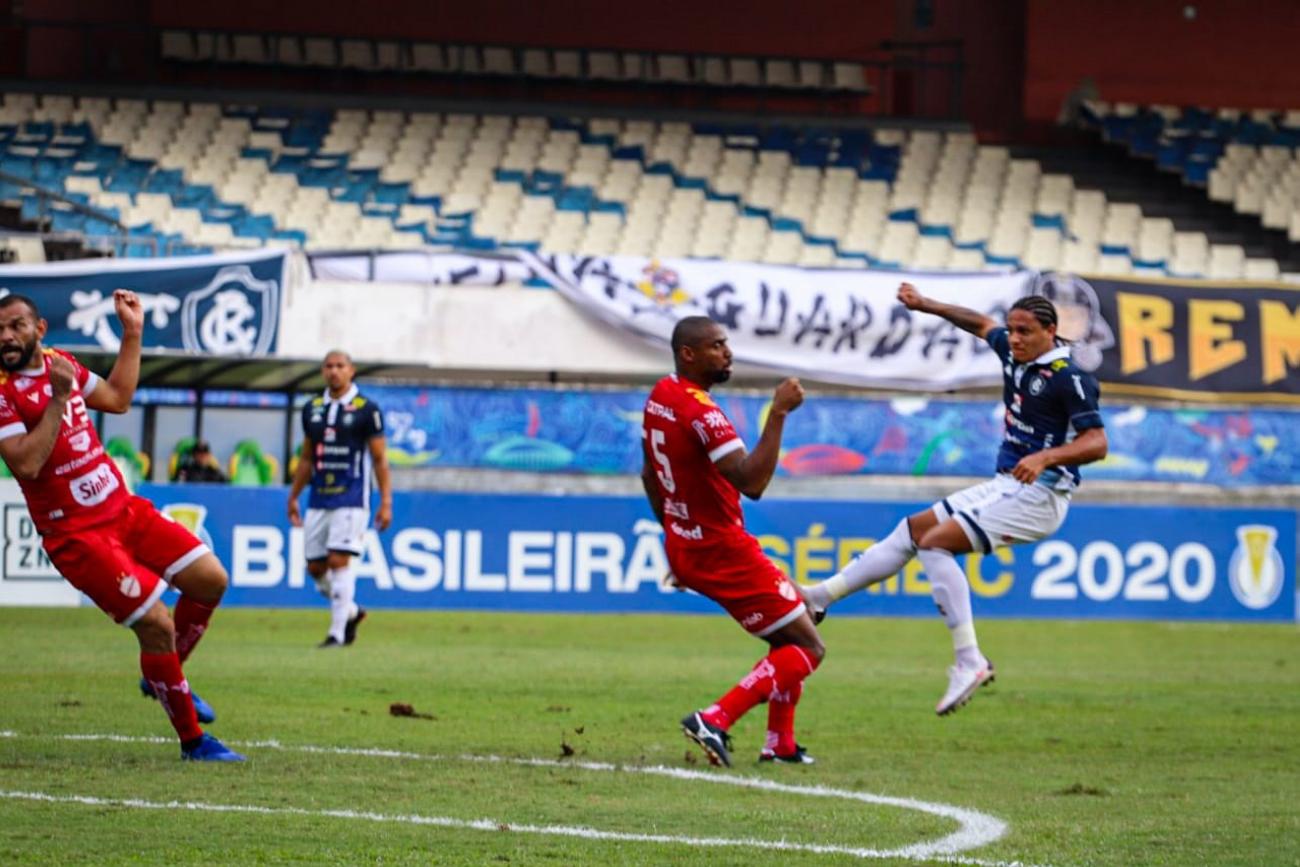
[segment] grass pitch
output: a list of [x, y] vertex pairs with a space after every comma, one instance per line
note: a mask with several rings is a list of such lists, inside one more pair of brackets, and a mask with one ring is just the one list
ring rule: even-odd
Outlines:
[[[684, 712], [706, 704], [747, 671], [764, 647], [723, 617], [585, 616], [373, 612], [352, 649], [317, 651], [328, 617], [324, 611], [222, 610], [187, 669], [192, 685], [219, 710], [213, 733], [236, 745], [273, 739], [285, 748], [247, 745], [247, 765], [183, 765], [159, 706], [138, 696], [135, 640], [93, 610], [0, 609], [0, 731], [0, 790], [113, 802], [37, 801], [0, 796], [0, 863], [701, 864], [849, 864], [848, 855], [762, 850], [762, 840], [887, 850], [942, 837], [957, 828], [952, 820], [898, 807], [587, 767], [583, 762], [640, 768], [657, 765], [937, 802], [982, 811], [1009, 825], [1002, 839], [963, 854], [986, 864], [1300, 864], [1300, 632], [1295, 627], [998, 621], [980, 622], [981, 645], [997, 663], [998, 681], [949, 719], [933, 715], [950, 656], [946, 631], [938, 620], [831, 619], [822, 627], [830, 652], [800, 705], [799, 738], [820, 761], [813, 767], [758, 766], [766, 712], [761, 706], [736, 726], [736, 769], [714, 772], [676, 727]], [[671, 838], [752, 838], [750, 847], [700, 848], [688, 844], [519, 833], [520, 826], [565, 826]], [[122, 805], [123, 799], [264, 808], [272, 812], [218, 813]], [[442, 759], [300, 751], [300, 746], [380, 748]], [[465, 760], [488, 756], [547, 759], [540, 765]], [[394, 701], [433, 718], [390, 715]], [[93, 733], [132, 736], [118, 741], [67, 739]], [[440, 826], [397, 820], [413, 816], [439, 819]], [[485, 830], [455, 824], [486, 819]]]

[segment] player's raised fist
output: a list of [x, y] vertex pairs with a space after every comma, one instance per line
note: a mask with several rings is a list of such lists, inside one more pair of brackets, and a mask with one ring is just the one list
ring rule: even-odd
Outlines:
[[924, 296], [910, 283], [905, 282], [900, 285], [897, 295], [897, 300], [910, 310], [922, 310], [925, 300]]
[[138, 336], [142, 334], [143, 326], [143, 309], [142, 304], [137, 294], [129, 290], [123, 289], [116, 289], [113, 296], [115, 311], [122, 324], [124, 335]]
[[774, 393], [772, 410], [785, 413], [792, 411], [802, 404], [804, 397], [804, 391], [798, 379], [794, 377], [789, 377], [778, 385]]
[[56, 353], [50, 353], [47, 357], [50, 384], [54, 394], [61, 397], [66, 397], [71, 393], [76, 374], [73, 366], [66, 358]]

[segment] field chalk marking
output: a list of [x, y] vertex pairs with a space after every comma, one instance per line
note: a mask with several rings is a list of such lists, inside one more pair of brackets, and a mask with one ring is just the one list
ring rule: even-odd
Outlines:
[[[338, 818], [364, 821], [582, 838], [594, 840], [655, 843], [717, 848], [724, 847], [841, 855], [865, 859], [904, 859], [992, 867], [1030, 867], [1021, 863], [969, 858], [960, 854], [1000, 839], [1008, 829], [1007, 823], [978, 811], [945, 804], [814, 785], [808, 786], [782, 783], [762, 778], [657, 766], [631, 766], [608, 763], [474, 755], [447, 756], [386, 749], [284, 744], [276, 740], [228, 741], [239, 748], [431, 762], [456, 761], [641, 774], [754, 789], [798, 796], [832, 798], [923, 812], [958, 822], [958, 830], [937, 840], [886, 850], [780, 840], [627, 833], [577, 826], [520, 824], [493, 819], [468, 820], [435, 816], [384, 814], [375, 812], [176, 801], [160, 802], [0, 789], [1, 799], [142, 809]], [[0, 730], [0, 738], [164, 744], [175, 744], [173, 738], [106, 734], [29, 735]]]

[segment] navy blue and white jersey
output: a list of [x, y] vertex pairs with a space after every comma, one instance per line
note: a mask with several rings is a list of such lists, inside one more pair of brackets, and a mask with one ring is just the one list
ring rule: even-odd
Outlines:
[[308, 508], [332, 509], [346, 507], [369, 508], [372, 463], [369, 448], [371, 440], [384, 434], [381, 410], [375, 403], [359, 393], [355, 385], [338, 399], [331, 399], [327, 391], [323, 396], [314, 398], [303, 407], [302, 422], [304, 435], [312, 442], [313, 453], [302, 457], [313, 461]]
[[[1005, 434], [997, 458], [997, 472], [1009, 472], [1025, 456], [1072, 441], [1079, 432], [1103, 426], [1099, 405], [1099, 385], [1094, 377], [1073, 363], [1068, 346], [1059, 346], [1026, 364], [1018, 364], [1012, 357], [1007, 328], [998, 326], [987, 333], [987, 342], [1003, 363], [1005, 418]], [[1081, 481], [1077, 466], [1050, 467], [1042, 473], [1038, 482], [1059, 490], [1072, 490]]]

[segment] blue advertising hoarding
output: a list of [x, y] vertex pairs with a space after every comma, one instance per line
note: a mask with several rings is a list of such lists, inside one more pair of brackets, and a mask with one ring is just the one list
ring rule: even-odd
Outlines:
[[[558, 496], [396, 492], [393, 526], [383, 534], [370, 533], [358, 569], [358, 596], [368, 607], [573, 612], [715, 612], [710, 601], [661, 586], [667, 567], [662, 532], [642, 498], [623, 496]], [[965, 559], [977, 616], [1002, 617], [1270, 621], [1295, 621], [1296, 514], [1291, 510], [1076, 505], [1055, 538]], [[226, 604], [283, 607], [323, 605], [304, 569], [301, 530], [291, 530], [285, 516], [285, 490], [203, 485], [145, 485], [141, 491], [174, 518], [196, 528], [228, 566], [233, 580]], [[823, 580], [904, 517], [928, 504], [805, 500], [768, 500], [747, 506], [748, 525], [780, 568], [801, 582]], [[928, 616], [934, 612], [925, 576], [915, 560], [898, 576], [841, 603], [837, 615]]]

